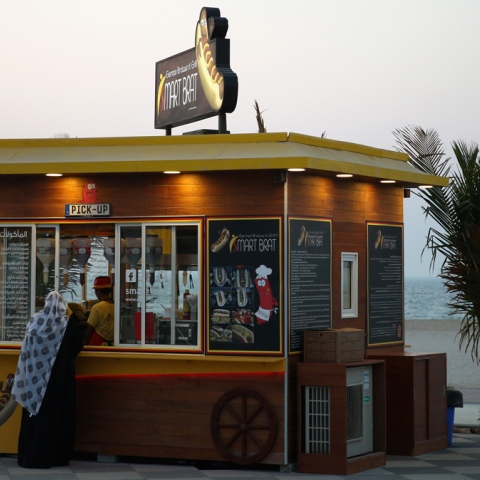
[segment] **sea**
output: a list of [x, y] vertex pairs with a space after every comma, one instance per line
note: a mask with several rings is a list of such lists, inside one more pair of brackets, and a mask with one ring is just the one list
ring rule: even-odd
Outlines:
[[458, 320], [463, 318], [461, 314], [452, 315], [453, 310], [448, 304], [452, 297], [446, 290], [441, 279], [437, 277], [405, 277], [404, 284], [404, 290], [405, 320]]

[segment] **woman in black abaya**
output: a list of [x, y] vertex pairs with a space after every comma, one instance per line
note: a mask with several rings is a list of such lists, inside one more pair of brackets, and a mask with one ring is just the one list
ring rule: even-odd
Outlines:
[[53, 466], [63, 466], [68, 464], [73, 451], [75, 439], [76, 404], [74, 359], [82, 349], [84, 333], [79, 327], [75, 320], [69, 320], [67, 313], [67, 306], [61, 294], [57, 292], [51, 292], [46, 296], [45, 307], [34, 315], [28, 324], [26, 334], [22, 346], [11, 396], [23, 407], [18, 449], [18, 465], [27, 468], [49, 468]]

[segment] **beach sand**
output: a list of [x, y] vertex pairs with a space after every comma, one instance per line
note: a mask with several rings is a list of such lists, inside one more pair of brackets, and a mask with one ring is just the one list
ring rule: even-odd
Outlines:
[[464, 388], [469, 388], [480, 389], [480, 366], [474, 361], [472, 361], [470, 352], [465, 353], [464, 345], [459, 350], [459, 339], [457, 336], [461, 324], [461, 320], [405, 320], [405, 345], [407, 351], [418, 352], [427, 352], [432, 353], [443, 352], [447, 354], [447, 384], [453, 386], [460, 391]]

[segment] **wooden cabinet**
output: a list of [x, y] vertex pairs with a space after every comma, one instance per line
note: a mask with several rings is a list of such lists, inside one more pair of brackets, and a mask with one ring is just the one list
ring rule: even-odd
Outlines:
[[[351, 363], [312, 363], [302, 362], [297, 364], [297, 433], [298, 437], [297, 470], [302, 473], [314, 473], [340, 475], [347, 475], [383, 466], [386, 462], [385, 441], [385, 362], [378, 360], [368, 360]], [[362, 443], [360, 453], [351, 449], [359, 439]], [[366, 445], [362, 441], [369, 436], [371, 441]], [[355, 431], [359, 422], [363, 431]], [[366, 410], [370, 410], [370, 414], [365, 414]], [[352, 386], [356, 391], [351, 391]]]
[[446, 385], [446, 353], [382, 352], [368, 352], [368, 358], [383, 359], [386, 365], [386, 429], [387, 433], [386, 446], [386, 454], [414, 456], [447, 448]]

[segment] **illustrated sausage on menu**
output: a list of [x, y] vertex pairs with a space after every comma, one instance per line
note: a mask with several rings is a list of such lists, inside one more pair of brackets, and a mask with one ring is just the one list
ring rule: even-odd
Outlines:
[[211, 244], [211, 250], [214, 254], [215, 253], [221, 250], [228, 242], [230, 238], [230, 232], [226, 227], [224, 228], [223, 228], [218, 239], [218, 240]]
[[232, 336], [235, 341], [241, 343], [250, 343], [250, 344], [254, 343], [254, 335], [253, 331], [246, 327], [242, 325], [233, 325], [227, 328], [232, 331]]
[[215, 267], [213, 270], [214, 277], [214, 281], [217, 286], [221, 286], [225, 283], [227, 279], [227, 275], [225, 269], [222, 267]]

